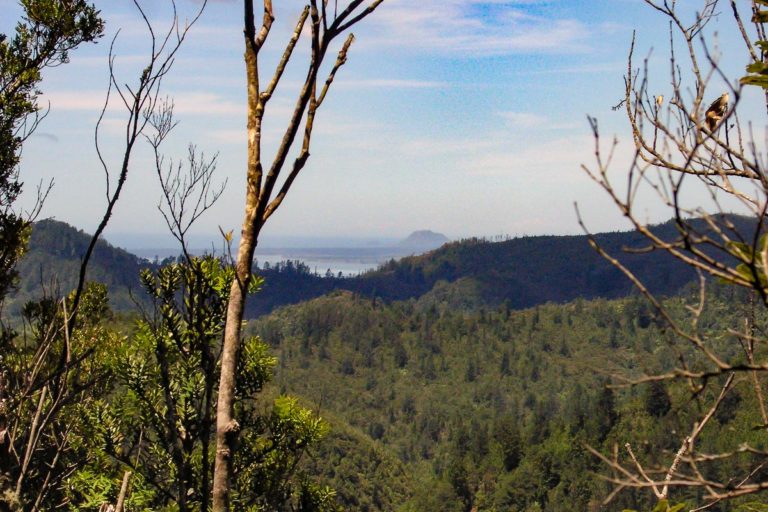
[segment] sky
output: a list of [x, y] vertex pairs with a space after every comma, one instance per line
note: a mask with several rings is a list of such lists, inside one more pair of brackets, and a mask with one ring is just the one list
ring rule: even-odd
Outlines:
[[[637, 56], [648, 56], [653, 86], [662, 95], [668, 88], [668, 29], [666, 20], [641, 0], [385, 0], [379, 9], [354, 28], [356, 40], [317, 116], [309, 162], [264, 232], [265, 238], [403, 238], [416, 229], [431, 229], [451, 237], [580, 233], [574, 202], [592, 231], [626, 229], [628, 224], [580, 167], [594, 163], [594, 144], [586, 115], [596, 116], [607, 141], [615, 134], [619, 143], [614, 173], [625, 173], [632, 146], [624, 110], [611, 110], [622, 98], [629, 45], [635, 31]], [[50, 105], [50, 114], [25, 145], [21, 173], [26, 188], [21, 206], [32, 205], [36, 183], [55, 181], [40, 218], [53, 217], [92, 232], [105, 208], [105, 178], [94, 148], [92, 133], [106, 94], [108, 45], [115, 35], [116, 72], [121, 83], [133, 84], [147, 60], [147, 32], [131, 2], [124, 0], [95, 1], [106, 22], [106, 36], [97, 44], [77, 48], [68, 64], [44, 72], [42, 103]], [[228, 181], [222, 198], [195, 224], [196, 237], [215, 239], [220, 229], [238, 232], [242, 221], [246, 161], [245, 96], [241, 3], [234, 0], [210, 1], [198, 24], [194, 26], [162, 88], [174, 100], [178, 126], [163, 150], [169, 159], [183, 159], [191, 142], [208, 155], [218, 154], [217, 179]], [[138, 147], [123, 195], [105, 237], [131, 246], [166, 236], [167, 230], [157, 208], [161, 191], [146, 143]], [[265, 116], [265, 155], [272, 155], [305, 71], [307, 40], [304, 36]], [[737, 79], [747, 57], [733, 27], [728, 4], [723, 3], [707, 34], [717, 41], [728, 76]], [[277, 0], [275, 24], [265, 50], [261, 73], [268, 75], [288, 38], [303, 4], [294, 0]], [[118, 168], [125, 114], [115, 102], [108, 107], [101, 137], [108, 164]], [[141, 3], [158, 31], [169, 23], [168, 3], [159, 0]], [[0, 32], [9, 33], [20, 12], [17, 0], [0, 0]], [[649, 200], [643, 213], [649, 222], [664, 221], [670, 213]], [[181, 18], [192, 15], [199, 1], [177, 0]], [[690, 16], [702, 1], [684, 0]]]

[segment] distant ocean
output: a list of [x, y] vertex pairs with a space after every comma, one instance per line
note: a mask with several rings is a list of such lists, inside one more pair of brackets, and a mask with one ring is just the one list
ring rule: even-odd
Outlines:
[[[396, 259], [413, 254], [418, 251], [397, 246], [393, 247], [369, 247], [291, 248], [258, 248], [255, 259], [260, 268], [266, 263], [271, 266], [277, 263], [287, 261], [299, 261], [308, 266], [311, 272], [323, 275], [329, 272], [335, 276], [340, 273], [344, 276], [354, 276], [369, 270], [376, 269], [382, 264], [392, 259]], [[177, 256], [180, 251], [173, 249], [148, 248], [146, 249], [135, 249], [131, 251], [135, 255], [152, 261], [156, 259], [161, 260], [169, 256]], [[205, 249], [194, 249], [193, 253], [202, 254]]]

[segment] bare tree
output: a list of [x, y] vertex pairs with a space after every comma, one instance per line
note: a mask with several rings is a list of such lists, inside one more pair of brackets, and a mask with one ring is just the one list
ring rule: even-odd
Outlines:
[[[120, 84], [115, 73], [115, 55], [113, 51], [115, 42], [119, 33], [113, 38], [109, 53], [109, 81], [107, 95], [95, 131], [94, 140], [99, 159], [105, 175], [106, 191], [106, 204], [105, 211], [94, 233], [82, 261], [68, 327], [72, 329], [77, 315], [77, 308], [85, 283], [87, 266], [97, 242], [111, 218], [114, 208], [118, 201], [129, 173], [132, 154], [136, 143], [144, 133], [146, 127], [163, 115], [162, 110], [167, 108], [167, 102], [160, 94], [161, 85], [164, 78], [172, 69], [177, 54], [193, 25], [198, 21], [206, 6], [208, 0], [204, 0], [191, 18], [183, 22], [179, 17], [175, 0], [170, 1], [173, 12], [172, 20], [164, 32], [157, 33], [138, 0], [132, 1], [144, 22], [151, 44], [147, 66], [142, 71], [137, 83], [133, 87]], [[116, 94], [125, 109], [126, 118], [125, 123], [126, 128], [122, 157], [116, 170], [108, 164], [103, 155], [100, 144], [100, 128], [112, 94]], [[153, 139], [158, 146], [165, 137]], [[156, 155], [159, 149], [153, 144]]]
[[149, 121], [154, 131], [145, 137], [154, 151], [155, 168], [162, 191], [162, 197], [157, 207], [163, 217], [170, 232], [179, 243], [186, 260], [191, 261], [186, 234], [196, 220], [220, 198], [226, 186], [226, 179], [216, 186], [213, 180], [217, 164], [218, 153], [209, 159], [193, 144], [189, 144], [186, 167], [182, 161], [166, 160], [160, 149], [162, 144], [176, 125], [173, 114], [173, 101], [165, 100], [150, 117]]
[[[247, 77], [247, 113], [248, 151], [245, 210], [237, 256], [236, 278], [231, 289], [225, 330], [217, 411], [216, 440], [217, 445], [213, 493], [213, 510], [218, 512], [229, 511], [232, 462], [239, 428], [234, 418], [236, 371], [241, 343], [241, 328], [247, 290], [251, 280], [252, 262], [259, 234], [264, 224], [280, 205], [309, 157], [311, 140], [316, 113], [324, 101], [337, 72], [346, 61], [354, 36], [350, 33], [341, 46], [324, 80], [318, 78], [321, 68], [334, 40], [373, 12], [384, 0], [353, 0], [341, 5], [337, 2], [310, 0], [300, 14], [292, 35], [269, 81], [262, 84], [259, 65], [260, 53], [269, 35], [275, 18], [272, 0], [264, 0], [261, 26], [258, 30], [253, 0], [244, 0], [244, 15], [245, 61]], [[262, 156], [262, 124], [267, 106], [281, 78], [307, 23], [311, 48], [305, 78], [275, 155], [267, 168]], [[292, 164], [287, 164], [288, 155], [302, 126], [303, 136], [299, 153]], [[280, 178], [286, 164], [289, 168], [287, 175]]]
[[[613, 471], [606, 479], [616, 486], [607, 501], [625, 488], [649, 488], [660, 501], [668, 499], [672, 488], [701, 488], [705, 501], [698, 510], [709, 508], [720, 501], [768, 489], [768, 482], [761, 470], [768, 464], [768, 453], [745, 442], [721, 453], [704, 453], [695, 444], [728, 392], [737, 386], [753, 394], [764, 428], [768, 428], [764, 387], [768, 361], [768, 336], [757, 319], [768, 310], [768, 238], [765, 234], [768, 190], [764, 149], [755, 138], [752, 124], [739, 120], [748, 112], [739, 106], [753, 84], [768, 89], [765, 79], [766, 59], [765, 24], [768, 20], [763, 0], [751, 1], [751, 26], [745, 23], [736, 1], [704, 0], [692, 20], [687, 23], [675, 0], [644, 0], [649, 7], [659, 12], [670, 24], [669, 82], [663, 90], [651, 90], [647, 58], [640, 69], [636, 69], [634, 37], [629, 53], [624, 96], [617, 108], [624, 108], [634, 143], [634, 155], [625, 180], [617, 184], [609, 171], [617, 143], [615, 139], [607, 152], [603, 147], [596, 119], [590, 119], [595, 142], [596, 164], [582, 168], [602, 188], [647, 243], [646, 251], [663, 251], [696, 270], [700, 277], [700, 294], [687, 308], [688, 318], [680, 318], [614, 255], [610, 255], [592, 238], [591, 245], [632, 280], [642, 294], [651, 302], [673, 336], [682, 343], [675, 366], [664, 373], [617, 377], [621, 386], [656, 381], [684, 380], [697, 398], [708, 397], [709, 405], [664, 467], [649, 470], [627, 444], [628, 463], [595, 452]], [[712, 279], [746, 290], [748, 297], [744, 322], [737, 326], [720, 325], [715, 333], [699, 324], [708, 298], [705, 285]], [[724, 6], [743, 39], [745, 51], [740, 57], [748, 62], [748, 75], [735, 80], [726, 74], [708, 25]], [[678, 236], [667, 240], [642, 220], [638, 196], [649, 189], [671, 214]], [[744, 474], [730, 474], [724, 479], [713, 478], [711, 469], [739, 457]], [[722, 338], [738, 341], [742, 353], [734, 355]], [[705, 195], [704, 203], [691, 201], [691, 192]], [[719, 392], [706, 389], [715, 382]]]

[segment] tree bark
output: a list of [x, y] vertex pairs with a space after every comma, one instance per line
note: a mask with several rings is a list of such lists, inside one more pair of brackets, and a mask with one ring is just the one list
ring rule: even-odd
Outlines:
[[[228, 305], [221, 360], [221, 369], [217, 404], [216, 423], [216, 452], [213, 482], [213, 510], [217, 512], [229, 511], [230, 486], [232, 458], [239, 428], [234, 416], [236, 373], [240, 347], [241, 327], [247, 291], [252, 269], [252, 261], [261, 225], [257, 217], [260, 184], [262, 171], [260, 162], [261, 112], [258, 89], [257, 50], [249, 39], [246, 28], [246, 48], [245, 57], [247, 72], [248, 106], [247, 122], [248, 130], [248, 152], [247, 185], [245, 204], [245, 211], [236, 261], [236, 277], [232, 284]], [[248, 6], [246, 1], [246, 27], [248, 27]]]
[[[245, 60], [247, 76], [247, 121], [248, 141], [247, 184], [244, 216], [236, 263], [236, 276], [230, 291], [221, 357], [221, 367], [216, 414], [216, 452], [212, 491], [213, 495], [212, 504], [214, 512], [229, 512], [233, 457], [240, 427], [234, 415], [237, 369], [241, 345], [241, 329], [247, 292], [252, 270], [252, 263], [260, 231], [266, 221], [280, 205], [296, 177], [307, 162], [315, 112], [322, 102], [336, 72], [346, 60], [346, 55], [353, 38], [351, 33], [341, 48], [337, 60], [323, 86], [320, 95], [316, 96], [319, 70], [330, 43], [336, 36], [371, 13], [384, 0], [374, 0], [364, 9], [349, 19], [364, 0], [354, 0], [328, 24], [326, 18], [325, 2], [321, 2], [322, 15], [317, 0], [311, 0], [302, 13], [273, 75], [262, 92], [259, 83], [258, 54], [268, 35], [274, 19], [271, 0], [263, 0], [264, 12], [262, 26], [257, 34], [254, 20], [253, 0], [244, 0], [245, 42]], [[275, 156], [265, 177], [263, 171], [261, 153], [262, 121], [265, 107], [280, 80], [308, 18], [311, 20], [311, 54], [305, 80]], [[304, 137], [300, 153], [280, 187], [276, 189], [278, 179], [306, 114]]]
[[121, 487], [116, 504], [115, 508], [115, 512], [123, 512], [124, 504], [127, 496], [128, 488], [129, 483], [132, 472], [127, 470], [125, 470], [123, 477]]

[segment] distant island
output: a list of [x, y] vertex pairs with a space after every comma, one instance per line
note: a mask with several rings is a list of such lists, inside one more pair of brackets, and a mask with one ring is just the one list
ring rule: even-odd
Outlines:
[[424, 251], [438, 248], [446, 243], [450, 241], [445, 235], [428, 230], [420, 230], [412, 233], [405, 239], [400, 242], [399, 246], [403, 248], [419, 250]]

